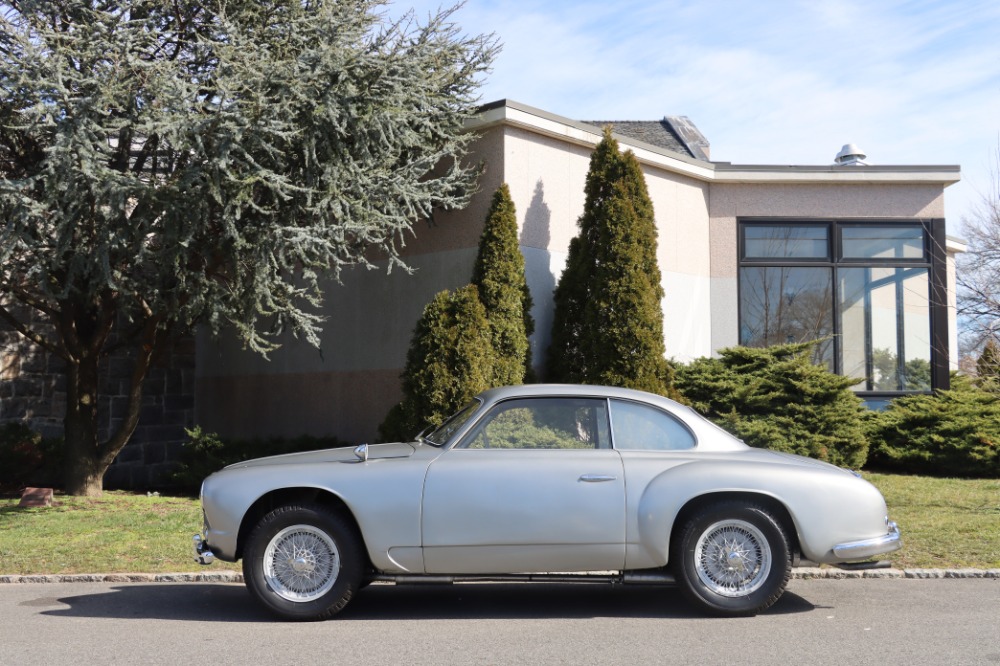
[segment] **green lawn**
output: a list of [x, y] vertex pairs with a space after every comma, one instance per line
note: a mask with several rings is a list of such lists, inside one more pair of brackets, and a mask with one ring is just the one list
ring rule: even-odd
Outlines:
[[[110, 493], [99, 499], [56, 496], [56, 507], [19, 509], [16, 500], [0, 500], [0, 574], [139, 573], [181, 572], [206, 570], [193, 562], [190, 553], [190, 537], [201, 528], [200, 506], [194, 499]], [[890, 556], [896, 568], [950, 568], [955, 567], [1000, 568], [1000, 481], [939, 479], [922, 477], [872, 474], [866, 476], [886, 495], [891, 517], [899, 523], [905, 544], [903, 550]], [[238, 568], [224, 562], [211, 568]]]
[[0, 500], [0, 574], [139, 573], [181, 572], [200, 570], [191, 555], [191, 536], [202, 528], [200, 507], [196, 499], [165, 497], [151, 497], [109, 491], [100, 499], [57, 496], [54, 506], [42, 508], [17, 508], [17, 500]]
[[1000, 568], [1000, 480], [960, 480], [898, 475], [866, 474], [866, 478], [876, 485], [886, 498], [891, 518], [899, 524], [904, 544], [903, 549], [890, 557], [896, 568]]

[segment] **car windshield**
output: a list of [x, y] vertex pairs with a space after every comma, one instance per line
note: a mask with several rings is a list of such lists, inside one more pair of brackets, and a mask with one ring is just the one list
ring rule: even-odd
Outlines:
[[475, 399], [461, 410], [445, 421], [443, 425], [427, 435], [418, 438], [418, 440], [437, 446], [442, 446], [451, 438], [454, 433], [463, 426], [482, 403], [477, 399]]

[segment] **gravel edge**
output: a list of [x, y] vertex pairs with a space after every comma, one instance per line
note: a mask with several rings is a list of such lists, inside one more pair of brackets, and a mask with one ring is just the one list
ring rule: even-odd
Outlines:
[[[67, 583], [243, 583], [243, 575], [237, 572], [225, 570], [199, 573], [164, 573], [158, 574], [126, 573], [90, 574], [25, 575], [0, 575], [0, 584]], [[834, 568], [815, 568], [803, 567], [793, 569], [791, 578], [795, 580], [830, 579], [1000, 579], [1000, 569], [878, 569], [855, 571], [842, 570]]]

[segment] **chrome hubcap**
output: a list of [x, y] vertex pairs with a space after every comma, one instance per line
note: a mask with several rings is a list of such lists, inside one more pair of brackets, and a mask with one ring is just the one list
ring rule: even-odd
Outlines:
[[340, 555], [335, 542], [324, 531], [308, 525], [295, 525], [282, 530], [271, 539], [264, 554], [263, 573], [268, 586], [279, 596], [290, 601], [307, 602], [320, 598], [330, 590], [336, 582], [340, 569]]
[[769, 544], [760, 530], [748, 522], [740, 520], [725, 520], [713, 524], [700, 536], [695, 549], [695, 565], [699, 579], [714, 593], [727, 597], [739, 597], [748, 595], [760, 588], [766, 579], [771, 567], [771, 554]]

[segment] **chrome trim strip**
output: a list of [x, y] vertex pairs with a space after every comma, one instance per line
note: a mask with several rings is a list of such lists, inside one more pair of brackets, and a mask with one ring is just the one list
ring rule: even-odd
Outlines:
[[878, 555], [895, 551], [902, 547], [902, 543], [898, 527], [895, 522], [889, 522], [887, 534], [875, 538], [840, 544], [833, 546], [833, 552], [836, 557], [846, 560], [866, 559]]
[[588, 583], [654, 585], [676, 585], [676, 580], [674, 576], [661, 569], [646, 569], [620, 572], [571, 573], [499, 574], [428, 575], [412, 574], [392, 574], [378, 573], [372, 577], [371, 581], [399, 584], [450, 584], [473, 583]]

